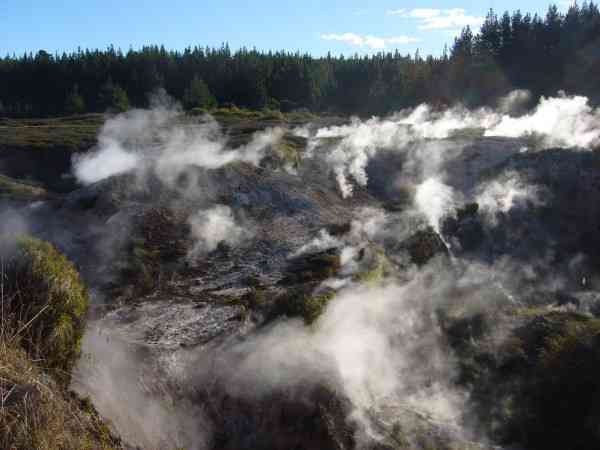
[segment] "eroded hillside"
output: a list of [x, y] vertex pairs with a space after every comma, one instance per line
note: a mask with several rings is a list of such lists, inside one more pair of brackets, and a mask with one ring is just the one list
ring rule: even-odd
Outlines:
[[[146, 449], [338, 449], [591, 448], [598, 444], [596, 411], [598, 318], [598, 220], [599, 114], [580, 97], [544, 99], [533, 111], [511, 115], [489, 110], [437, 110], [424, 106], [381, 119], [366, 120], [215, 111], [215, 115], [185, 116], [174, 106], [165, 102], [150, 110], [136, 110], [106, 119], [91, 149], [78, 150], [42, 174], [14, 169], [14, 154], [51, 151], [6, 143], [0, 155], [3, 233], [30, 233], [52, 242], [75, 262], [91, 292], [91, 307], [82, 346], [83, 354], [73, 374], [72, 389], [88, 398], [126, 444]], [[62, 180], [60, 186], [47, 180], [55, 176]]]

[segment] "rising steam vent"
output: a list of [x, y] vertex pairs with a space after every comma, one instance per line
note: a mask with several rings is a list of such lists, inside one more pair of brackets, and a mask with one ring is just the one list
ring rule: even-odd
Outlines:
[[[127, 450], [401, 450], [600, 449], [599, 423], [600, 249], [600, 185], [597, 124], [600, 112], [584, 98], [560, 95], [512, 116], [506, 109], [422, 106], [368, 119], [320, 116], [291, 119], [287, 113], [256, 112], [229, 107], [190, 116], [169, 101], [107, 117], [98, 133], [96, 146], [62, 161], [59, 177], [32, 158], [30, 164], [0, 154], [0, 235], [23, 236], [0, 247], [3, 266], [3, 306], [0, 365], [0, 449], [119, 449], [109, 430], [116, 432]], [[83, 279], [95, 300], [82, 335], [88, 299]], [[507, 97], [508, 104], [524, 95], [517, 92]], [[23, 134], [29, 122], [14, 121]]]

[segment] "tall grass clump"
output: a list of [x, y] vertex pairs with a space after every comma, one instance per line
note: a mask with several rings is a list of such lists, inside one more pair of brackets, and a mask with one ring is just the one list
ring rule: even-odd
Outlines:
[[50, 243], [28, 236], [1, 237], [4, 249], [2, 257], [2, 333], [7, 339], [18, 340], [20, 345], [33, 359], [42, 361], [45, 368], [53, 370], [58, 374], [64, 374], [66, 379], [80, 352], [80, 343], [84, 331], [85, 315], [88, 305], [88, 294], [86, 288], [73, 264]]
[[84, 317], [88, 303], [88, 295], [85, 287], [72, 263], [49, 243], [27, 236], [1, 236], [0, 242], [0, 448], [14, 450], [121, 450], [123, 447], [119, 439], [115, 437], [89, 401], [79, 398], [68, 390], [71, 370], [80, 352], [80, 343], [84, 328]]

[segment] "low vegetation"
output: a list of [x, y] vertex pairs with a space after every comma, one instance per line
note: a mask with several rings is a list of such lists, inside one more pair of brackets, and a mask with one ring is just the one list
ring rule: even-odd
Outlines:
[[61, 149], [71, 151], [80, 151], [88, 149], [96, 143], [97, 134], [105, 119], [102, 114], [88, 114], [85, 115], [43, 119], [23, 119], [19, 120], [0, 118], [0, 148], [43, 150]]
[[152, 208], [135, 218], [132, 236], [126, 249], [126, 263], [122, 271], [122, 278], [123, 284], [127, 284], [133, 287], [133, 294], [140, 295], [148, 294], [154, 289], [160, 286], [161, 281], [173, 273], [177, 264], [187, 253], [185, 239], [189, 232], [183, 215], [166, 208]]
[[242, 108], [232, 104], [227, 104], [222, 106], [208, 109], [204, 108], [193, 108], [187, 113], [193, 115], [200, 115], [204, 113], [208, 113], [215, 117], [220, 122], [226, 125], [242, 121], [271, 121], [295, 124], [308, 122], [318, 117], [316, 115], [307, 111], [305, 112], [297, 111], [284, 113], [276, 109], [263, 108], [259, 110]]
[[386, 255], [384, 249], [373, 245], [370, 249], [372, 256], [367, 266], [364, 270], [360, 271], [354, 275], [354, 281], [363, 284], [370, 284], [368, 285], [376, 284], [382, 281], [391, 268], [391, 264]]
[[325, 291], [317, 294], [307, 294], [302, 292], [298, 292], [280, 299], [276, 305], [276, 310], [278, 315], [284, 315], [288, 317], [299, 317], [303, 319], [307, 325], [314, 323], [322, 314], [330, 301], [334, 298], [335, 294], [333, 291]]
[[23, 199], [29, 200], [42, 199], [46, 197], [49, 193], [45, 189], [37, 184], [13, 179], [0, 174], [0, 198]]
[[80, 343], [84, 329], [84, 318], [88, 305], [88, 296], [86, 288], [73, 264], [49, 243], [27, 236], [16, 237], [15, 248], [10, 250], [11, 254], [4, 264], [3, 294], [4, 292], [3, 315], [4, 323], [17, 330], [21, 345], [31, 357], [42, 362], [43, 366], [56, 372], [61, 378], [67, 377], [80, 351]]
[[[600, 412], [597, 406], [600, 399], [600, 319], [577, 313], [547, 308], [520, 308], [509, 310], [507, 318], [481, 313], [455, 320], [442, 320], [445, 335], [457, 354], [460, 368], [458, 382], [470, 387], [472, 401], [479, 412], [480, 422], [486, 434], [501, 443], [508, 444], [518, 442], [531, 449], [559, 448], [584, 449], [600, 447], [600, 436], [597, 431]], [[501, 346], [490, 347], [485, 336], [506, 320], [519, 325], [504, 338]]]
[[308, 283], [317, 284], [325, 280], [334, 276], [341, 268], [341, 262], [339, 253], [337, 249], [334, 248], [316, 253], [301, 255], [291, 260], [288, 268], [283, 279], [278, 283], [285, 286]]
[[534, 319], [516, 334], [521, 346], [514, 346], [519, 349], [508, 363], [519, 370], [523, 380], [522, 403], [516, 412], [512, 432], [531, 448], [563, 448], [582, 449], [600, 447], [600, 437], [597, 426], [600, 419], [600, 339], [600, 320], [575, 313], [563, 312], [550, 312]]
[[422, 266], [429, 262], [432, 258], [438, 255], [448, 255], [448, 249], [437, 233], [430, 227], [418, 231], [412, 236], [402, 243], [402, 247], [407, 251], [410, 256], [413, 263], [419, 266]]
[[113, 436], [89, 401], [80, 399], [67, 391], [72, 366], [79, 354], [87, 301], [87, 292], [74, 266], [50, 244], [27, 236], [15, 238], [7, 236], [1, 239], [3, 257], [1, 286], [2, 318], [0, 330], [0, 448], [15, 450], [114, 450], [122, 448], [118, 439]]
[[457, 220], [462, 220], [473, 217], [476, 217], [479, 211], [479, 204], [475, 202], [465, 204], [462, 208], [457, 208], [456, 213]]
[[33, 360], [20, 346], [17, 339], [6, 335], [15, 331], [9, 328], [4, 328], [0, 341], [0, 396], [2, 401], [0, 407], [0, 448], [14, 450], [116, 450], [122, 448], [119, 440], [112, 435], [108, 427], [102, 420], [89, 401], [83, 400], [66, 391], [64, 387], [48, 376], [39, 363]]

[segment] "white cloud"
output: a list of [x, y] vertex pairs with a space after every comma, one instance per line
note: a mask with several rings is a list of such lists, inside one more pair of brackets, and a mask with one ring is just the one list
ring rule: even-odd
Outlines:
[[473, 28], [479, 27], [484, 22], [485, 18], [481, 16], [476, 16], [468, 15], [464, 9], [460, 8], [456, 8], [440, 10], [440, 9], [417, 8], [407, 11], [402, 9], [396, 10], [391, 10], [386, 13], [389, 15], [397, 15], [404, 18], [415, 19], [419, 21], [418, 29], [423, 30], [434, 30], [432, 29], [444, 30], [462, 28], [469, 26]]
[[388, 15], [404, 15], [407, 11], [406, 9], [402, 8], [403, 9], [389, 10], [385, 13]]
[[321, 34], [321, 39], [344, 42], [350, 45], [361, 47], [368, 47], [372, 49], [385, 49], [389, 44], [396, 45], [419, 42], [419, 39], [408, 36], [402, 36], [382, 37], [370, 35], [361, 35], [353, 33], [342, 33], [340, 34], [330, 33], [328, 34]]
[[442, 15], [442, 11], [438, 9], [417, 8], [412, 10], [407, 16], [408, 17], [423, 19], [430, 19], [434, 17], [438, 17]]
[[396, 36], [398, 37], [393, 37], [385, 38], [386, 43], [393, 44], [406, 44], [419, 42], [420, 40], [417, 38], [405, 36]]

